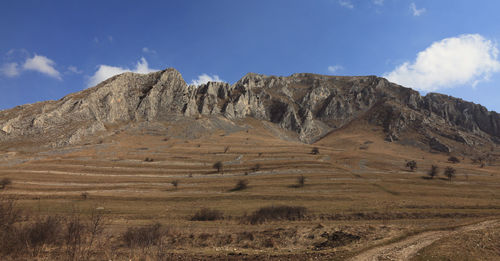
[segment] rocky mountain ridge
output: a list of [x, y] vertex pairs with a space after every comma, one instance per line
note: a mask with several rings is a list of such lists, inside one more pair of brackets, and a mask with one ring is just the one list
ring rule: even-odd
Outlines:
[[404, 141], [406, 133], [416, 133], [419, 137], [419, 145], [443, 152], [451, 152], [454, 142], [474, 147], [500, 143], [500, 114], [489, 111], [483, 106], [445, 95], [432, 93], [422, 97], [417, 91], [397, 85], [377, 76], [348, 77], [344, 76], [327, 76], [304, 73], [294, 74], [288, 77], [268, 76], [250, 73], [232, 85], [220, 82], [212, 82], [199, 86], [187, 85], [178, 71], [171, 69], [145, 74], [125, 73], [111, 78], [91, 88], [68, 95], [59, 100], [25, 105], [0, 112], [0, 143], [5, 147], [13, 146], [19, 142], [57, 146], [76, 144], [86, 137], [105, 132], [113, 125], [134, 122], [170, 122], [180, 117], [195, 118], [204, 116], [221, 117], [233, 121], [250, 117], [274, 123], [287, 130], [294, 131], [301, 142], [311, 143], [355, 121], [365, 121], [371, 125], [383, 127], [387, 141]]

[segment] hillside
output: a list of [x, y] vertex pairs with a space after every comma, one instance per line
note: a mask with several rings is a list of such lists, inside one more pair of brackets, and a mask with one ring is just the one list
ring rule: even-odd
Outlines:
[[[439, 94], [420, 95], [416, 92], [374, 76], [346, 77], [299, 74], [283, 77], [248, 74], [235, 84], [209, 83], [198, 87], [187, 85], [176, 70], [168, 70], [144, 75], [129, 73], [116, 76], [92, 88], [69, 95], [59, 100], [20, 106], [0, 113], [1, 140], [0, 149], [0, 258], [7, 260], [210, 260], [454, 260], [498, 260], [500, 232], [500, 148], [498, 144], [498, 113], [486, 111], [482, 106]], [[449, 177], [444, 174], [451, 167], [456, 173]], [[409, 161], [415, 161], [416, 169], [406, 167]], [[81, 229], [76, 237], [71, 233], [75, 227]], [[428, 176], [434, 165], [437, 176]], [[450, 162], [450, 156], [456, 156], [457, 162]]]

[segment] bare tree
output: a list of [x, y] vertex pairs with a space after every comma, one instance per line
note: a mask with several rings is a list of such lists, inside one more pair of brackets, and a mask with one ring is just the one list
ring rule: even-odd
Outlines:
[[429, 170], [428, 174], [431, 178], [432, 179], [436, 176], [437, 176], [439, 171], [438, 166], [434, 165], [432, 165], [430, 170]]
[[219, 162], [214, 163], [213, 168], [218, 170], [217, 171], [217, 172], [223, 174], [223, 163], [221, 161], [217, 161]]
[[444, 174], [451, 182], [451, 179], [455, 176], [456, 172], [456, 170], [452, 167], [446, 167], [445, 172], [444, 170]]

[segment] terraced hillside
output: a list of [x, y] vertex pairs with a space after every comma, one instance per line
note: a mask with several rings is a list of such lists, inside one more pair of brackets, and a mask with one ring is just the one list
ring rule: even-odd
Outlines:
[[[38, 215], [70, 215], [76, 211], [84, 216], [98, 209], [108, 220], [102, 245], [94, 254], [99, 257], [158, 259], [157, 253], [162, 252], [164, 258], [181, 259], [296, 259], [317, 258], [342, 260], [405, 239], [424, 231], [446, 231], [458, 226], [475, 224], [489, 219], [488, 226], [478, 226], [477, 230], [499, 230], [496, 221], [500, 216], [500, 168], [498, 147], [489, 153], [490, 160], [481, 167], [470, 158], [459, 157], [461, 162], [454, 164], [448, 161], [449, 155], [424, 152], [416, 147], [386, 142], [383, 129], [361, 124], [351, 124], [310, 145], [286, 138], [286, 133], [279, 139], [275, 134], [278, 126], [249, 118], [240, 122], [241, 129], [203, 133], [194, 138], [182, 138], [184, 125], [168, 125], [169, 133], [159, 128], [117, 128], [113, 135], [84, 144], [49, 150], [44, 148], [19, 151], [5, 151], [0, 154], [0, 178], [10, 178], [12, 183], [0, 192], [2, 198], [15, 196], [18, 205]], [[124, 246], [122, 234], [131, 226], [146, 226], [158, 222], [166, 229], [162, 251], [154, 250], [161, 247], [155, 244], [140, 251]], [[249, 221], [256, 210], [270, 206], [305, 207], [304, 212], [293, 218], [268, 219], [255, 223]], [[192, 221], [194, 214], [204, 208], [221, 211], [221, 218], [211, 221]], [[456, 168], [456, 177], [449, 180], [443, 176], [442, 170], [449, 166]], [[442, 172], [434, 179], [426, 178], [431, 165], [437, 165]], [[417, 161], [417, 169], [411, 172], [405, 166], [408, 160]], [[245, 180], [247, 186], [234, 189], [239, 180]], [[435, 242], [425, 242], [411, 256], [415, 256], [419, 249]], [[218, 170], [214, 165], [217, 161], [221, 163]], [[461, 251], [459, 245], [453, 251]], [[441, 232], [442, 237], [451, 235]]]

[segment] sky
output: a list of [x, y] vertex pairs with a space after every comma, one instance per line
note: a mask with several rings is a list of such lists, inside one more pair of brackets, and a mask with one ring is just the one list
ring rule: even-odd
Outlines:
[[199, 84], [209, 81], [224, 81], [232, 84], [249, 72], [283, 76], [303, 72], [331, 75], [376, 75], [417, 90], [423, 95], [429, 92], [438, 92], [481, 104], [490, 110], [500, 111], [500, 60], [498, 55], [500, 36], [499, 0], [273, 0], [223, 0], [133, 1], [121, 0], [93, 1], [63, 0], [0, 1], [0, 110], [34, 102], [59, 99], [68, 94], [86, 89], [109, 77], [127, 71], [146, 73], [172, 67], [178, 70], [188, 84]]

